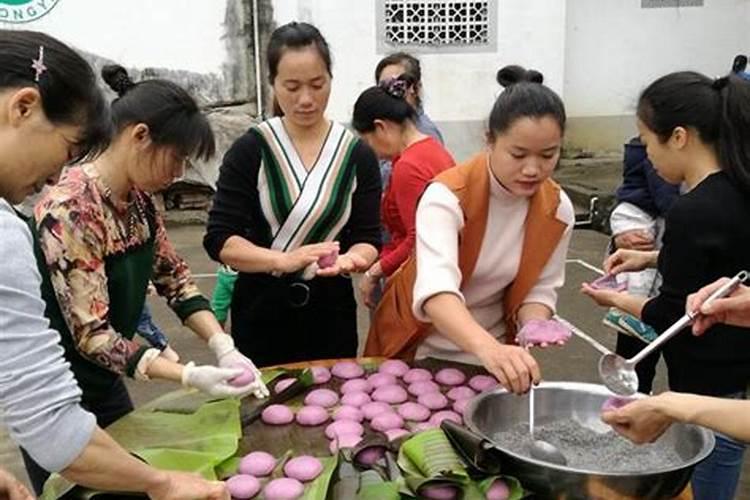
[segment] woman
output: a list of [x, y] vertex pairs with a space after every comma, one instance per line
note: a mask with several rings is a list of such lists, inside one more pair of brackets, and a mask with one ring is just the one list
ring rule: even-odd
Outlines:
[[416, 114], [415, 108], [406, 101], [406, 94], [413, 83], [407, 75], [402, 76], [382, 83], [363, 92], [355, 103], [352, 122], [352, 126], [371, 147], [380, 158], [394, 161], [390, 182], [385, 190], [381, 205], [382, 222], [390, 237], [379, 258], [364, 274], [359, 286], [363, 301], [371, 309], [376, 303], [373, 293], [382, 278], [392, 275], [413, 251], [415, 238], [415, 217], [417, 203], [428, 182], [440, 172], [455, 164], [451, 155], [438, 141], [419, 131], [415, 124]]
[[[466, 163], [442, 173], [426, 189], [418, 205], [416, 220], [416, 259], [410, 259], [388, 282], [371, 329], [366, 353], [399, 356], [434, 357], [481, 364], [513, 392], [522, 393], [540, 379], [539, 368], [532, 356], [522, 347], [511, 345], [516, 340], [523, 344], [536, 341], [529, 338], [533, 330], [555, 331], [556, 324], [548, 321], [555, 309], [556, 290], [564, 281], [564, 262], [574, 221], [572, 205], [567, 197], [550, 178], [560, 154], [565, 124], [565, 112], [562, 102], [554, 92], [538, 83], [531, 82], [524, 73], [521, 80], [508, 86], [497, 100], [489, 117], [488, 152], [479, 154]], [[546, 341], [551, 343], [563, 339], [552, 335]], [[521, 325], [520, 338], [516, 338], [516, 327]]]
[[[734, 75], [714, 80], [695, 72], [677, 72], [660, 78], [647, 87], [640, 96], [637, 111], [637, 125], [649, 157], [660, 176], [674, 184], [684, 183], [688, 191], [676, 200], [666, 217], [663, 245], [659, 252], [641, 252], [634, 250], [618, 250], [605, 262], [605, 269], [613, 274], [656, 266], [664, 279], [659, 294], [651, 299], [609, 291], [596, 291], [585, 285], [582, 290], [601, 305], [614, 306], [639, 318], [661, 333], [683, 315], [688, 294], [719, 278], [750, 267], [750, 257], [746, 250], [750, 244], [750, 229], [746, 222], [750, 214], [750, 162], [748, 140], [750, 129], [750, 84]], [[710, 330], [711, 334], [699, 337], [683, 333], [664, 345], [663, 354], [667, 364], [670, 390], [744, 400], [750, 373], [750, 336], [746, 328], [715, 324]], [[733, 499], [740, 472], [744, 445], [721, 434], [716, 434], [717, 446], [708, 459], [696, 467], [691, 481], [695, 498]]]
[[261, 366], [294, 361], [355, 356], [357, 351], [356, 308], [349, 273], [366, 271], [377, 257], [380, 241], [378, 212], [381, 190], [377, 161], [371, 150], [346, 129], [324, 117], [331, 87], [331, 57], [326, 41], [313, 25], [293, 22], [274, 30], [268, 46], [268, 69], [278, 116], [254, 126], [234, 143], [224, 159], [203, 245], [211, 257], [239, 272], [232, 299], [231, 316], [232, 335], [240, 350], [257, 361]]
[[[57, 179], [63, 164], [95, 157], [109, 142], [110, 125], [104, 100], [98, 89], [93, 71], [77, 53], [57, 40], [41, 33], [19, 30], [0, 30], [0, 161], [0, 341], [0, 411], [12, 439], [25, 448], [45, 469], [58, 472], [68, 480], [96, 489], [124, 492], [143, 492], [156, 499], [228, 498], [225, 488], [219, 483], [209, 483], [192, 474], [157, 471], [131, 456], [96, 425], [95, 417], [80, 407], [81, 392], [59, 346], [59, 336], [44, 316], [45, 305], [40, 296], [40, 283], [30, 230], [11, 207]], [[0, 469], [0, 498], [32, 498], [20, 483]]]
[[[115, 133], [110, 147], [91, 163], [69, 169], [58, 184], [47, 192], [34, 209], [44, 296], [51, 325], [61, 333], [63, 346], [83, 393], [83, 405], [96, 415], [99, 425], [105, 427], [134, 409], [121, 375], [143, 380], [158, 378], [175, 381], [218, 397], [242, 396], [254, 392], [258, 398], [267, 395], [258, 371], [250, 361], [234, 349], [231, 338], [223, 332], [193, 280], [185, 262], [175, 253], [150, 194], [164, 188], [182, 174], [188, 157], [211, 157], [215, 148], [210, 126], [189, 94], [175, 84], [164, 80], [149, 80], [134, 84], [121, 66], [105, 66], [101, 76], [120, 96], [111, 104]], [[161, 350], [133, 341], [145, 300], [149, 279], [183, 322], [203, 339], [216, 354], [220, 368], [188, 364], [184, 366], [161, 356]], [[256, 372], [256, 381], [237, 388], [229, 382], [245, 369]], [[33, 472], [35, 463], [27, 462]]]

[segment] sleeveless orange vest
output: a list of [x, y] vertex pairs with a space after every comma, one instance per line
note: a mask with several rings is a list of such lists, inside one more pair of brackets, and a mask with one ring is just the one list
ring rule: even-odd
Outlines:
[[[560, 200], [560, 187], [552, 180], [548, 178], [531, 198], [525, 223], [525, 231], [521, 258], [518, 273], [503, 298], [506, 326], [506, 342], [514, 342], [516, 330], [515, 321], [516, 314], [524, 299], [536, 283], [540, 275], [560, 241], [567, 225], [558, 219], [556, 215]], [[382, 298], [373, 316], [365, 348], [365, 356], [381, 356], [391, 358], [413, 359], [417, 348], [429, 331], [431, 325], [417, 320], [412, 313], [413, 289], [416, 278], [416, 254], [412, 253], [410, 257], [387, 281]], [[487, 222], [490, 191], [487, 153], [481, 153], [466, 162], [443, 172], [435, 178], [434, 182], [440, 182], [447, 186], [457, 197], [464, 216], [464, 226], [459, 235], [458, 265], [462, 276], [461, 288], [467, 285], [471, 278], [480, 252]]]

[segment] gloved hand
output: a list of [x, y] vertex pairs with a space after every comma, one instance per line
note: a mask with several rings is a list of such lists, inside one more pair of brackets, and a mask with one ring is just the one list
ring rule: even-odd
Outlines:
[[208, 345], [217, 357], [218, 365], [223, 368], [228, 368], [247, 367], [252, 370], [255, 376], [255, 380], [243, 388], [248, 393], [252, 393], [256, 398], [261, 399], [269, 396], [269, 390], [263, 382], [261, 373], [250, 359], [239, 352], [235, 347], [234, 342], [231, 336], [222, 332], [214, 334], [209, 340]]
[[236, 387], [230, 384], [229, 381], [243, 372], [242, 368], [220, 368], [208, 365], [202, 366], [196, 366], [193, 361], [184, 366], [182, 374], [182, 385], [186, 387], [194, 388], [211, 396], [226, 398], [227, 397], [242, 397], [252, 392], [250, 386]]
[[566, 327], [557, 321], [553, 320], [546, 320], [534, 319], [526, 322], [518, 333], [516, 339], [519, 345], [525, 347], [536, 345], [543, 347], [554, 344], [561, 345], [565, 344], [572, 334]]

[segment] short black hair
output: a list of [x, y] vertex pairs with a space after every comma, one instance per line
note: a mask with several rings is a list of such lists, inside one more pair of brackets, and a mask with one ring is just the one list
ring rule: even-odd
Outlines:
[[[76, 125], [83, 128], [77, 144], [77, 155], [71, 163], [90, 160], [107, 148], [112, 132], [106, 101], [96, 83], [96, 76], [89, 64], [71, 48], [49, 35], [33, 31], [0, 29], [0, 89], [32, 86], [37, 88], [41, 96], [42, 107], [47, 118], [54, 124]], [[37, 71], [31, 67], [34, 60], [44, 65]]]
[[165, 145], [175, 147], [185, 156], [207, 160], [214, 155], [216, 149], [214, 136], [210, 124], [205, 116], [200, 110], [196, 102], [185, 89], [170, 81], [161, 79], [149, 79], [136, 83], [132, 81], [123, 67], [118, 65], [107, 65], [102, 70], [102, 78], [118, 95], [111, 105], [112, 120], [117, 133], [132, 124], [143, 123], [148, 126], [151, 138], [157, 145]]

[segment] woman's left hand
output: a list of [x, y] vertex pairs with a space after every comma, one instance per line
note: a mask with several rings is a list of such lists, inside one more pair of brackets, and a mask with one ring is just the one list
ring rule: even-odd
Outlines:
[[608, 307], [613, 307], [617, 305], [616, 302], [621, 295], [625, 293], [610, 289], [596, 289], [592, 287], [587, 283], [583, 283], [581, 287], [581, 292], [586, 295], [592, 298], [598, 305]]
[[349, 252], [339, 255], [334, 265], [322, 269], [318, 269], [317, 276], [326, 277], [331, 277], [339, 275], [364, 271], [368, 266], [369, 264], [366, 258], [354, 252]]

